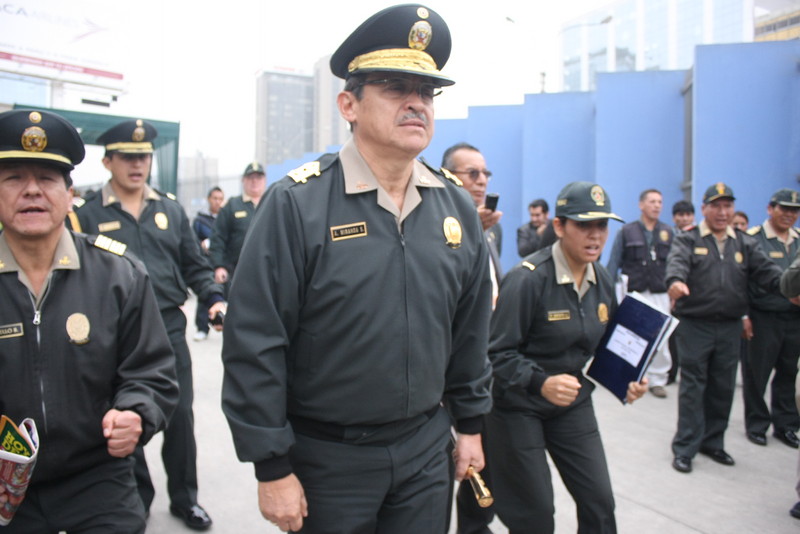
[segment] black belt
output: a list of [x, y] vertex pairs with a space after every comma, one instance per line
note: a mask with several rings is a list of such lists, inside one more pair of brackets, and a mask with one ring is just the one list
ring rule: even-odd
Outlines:
[[438, 411], [441, 406], [437, 405], [431, 409], [419, 415], [410, 418], [382, 424], [358, 425], [340, 425], [335, 423], [319, 421], [291, 414], [287, 417], [292, 426], [295, 433], [321, 440], [345, 443], [369, 444], [378, 446], [392, 443], [405, 434], [416, 429], [429, 421]]

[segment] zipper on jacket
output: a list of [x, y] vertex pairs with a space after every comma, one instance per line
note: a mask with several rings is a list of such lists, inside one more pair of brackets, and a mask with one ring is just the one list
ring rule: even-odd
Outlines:
[[[34, 310], [34, 315], [32, 323], [35, 327], [37, 351], [40, 358], [40, 365], [44, 366], [41, 360], [42, 356], [41, 345], [41, 333], [40, 329], [41, 321], [41, 310], [43, 303], [46, 298], [49, 291], [49, 282], [44, 294], [37, 308], [35, 299], [32, 293], [29, 290], [29, 294]], [[45, 401], [45, 391], [43, 377], [43, 373], [39, 373], [39, 385], [41, 400], [41, 407], [43, 419], [44, 430], [47, 431], [47, 413]]]

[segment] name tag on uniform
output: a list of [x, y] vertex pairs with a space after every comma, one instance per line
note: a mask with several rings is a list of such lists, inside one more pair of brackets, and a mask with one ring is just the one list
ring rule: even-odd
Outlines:
[[770, 251], [769, 253], [769, 257], [772, 258], [784, 258], [784, 253], [780, 251]]
[[708, 255], [708, 248], [704, 247], [695, 247], [694, 250], [694, 254], [697, 255]]
[[553, 311], [548, 311], [548, 321], [561, 321], [570, 319], [570, 310], [555, 310]]
[[113, 231], [121, 228], [121, 221], [111, 221], [107, 222], [98, 224], [98, 230], [100, 233]]
[[349, 239], [367, 236], [368, 235], [366, 222], [360, 222], [344, 225], [329, 228], [332, 241], [336, 241]]
[[237, 211], [234, 213], [234, 217], [238, 219], [245, 218], [248, 216], [247, 211], [243, 210], [241, 211]]
[[12, 324], [4, 325], [0, 326], [0, 339], [4, 339], [9, 338], [18, 337], [22, 336], [24, 332], [22, 323]]

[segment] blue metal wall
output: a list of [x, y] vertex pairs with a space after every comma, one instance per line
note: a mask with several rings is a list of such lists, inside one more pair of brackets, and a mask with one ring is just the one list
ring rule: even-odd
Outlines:
[[699, 207], [704, 189], [718, 181], [724, 181], [732, 187], [737, 198], [736, 206], [750, 216], [751, 224], [760, 224], [766, 217], [766, 206], [772, 193], [783, 186], [798, 190], [800, 173], [800, 40], [727, 45], [710, 45], [697, 47], [695, 56], [693, 134], [693, 202]]

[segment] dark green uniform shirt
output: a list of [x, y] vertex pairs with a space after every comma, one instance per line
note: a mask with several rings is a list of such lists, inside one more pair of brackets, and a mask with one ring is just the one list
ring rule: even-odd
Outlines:
[[683, 317], [714, 321], [737, 320], [747, 313], [748, 305], [747, 289], [749, 280], [770, 292], [777, 292], [781, 270], [764, 253], [753, 238], [741, 231], [728, 227], [726, 239], [718, 246], [716, 238], [703, 220], [698, 226], [684, 232], [675, 238], [667, 260], [666, 283], [668, 289], [674, 281], [683, 281], [688, 287], [691, 294], [676, 301], [674, 314], [679, 318]]
[[220, 211], [217, 217], [210, 243], [210, 255], [213, 268], [224, 267], [230, 271], [234, 269], [238, 261], [243, 243], [254, 214], [256, 206], [250, 197], [242, 195], [230, 198]]
[[781, 292], [788, 298], [792, 298], [800, 295], [800, 250], [789, 267], [784, 273], [781, 278]]
[[[214, 283], [212, 270], [206, 258], [202, 253], [184, 210], [177, 201], [165, 196], [146, 186], [144, 193], [146, 202], [138, 221], [123, 208], [108, 182], [100, 192], [88, 195], [74, 210], [81, 228], [72, 228], [86, 233], [103, 235], [127, 245], [128, 250], [144, 263], [148, 271], [161, 310], [179, 307], [186, 302], [188, 286], [192, 289], [200, 300], [209, 304], [223, 300], [222, 287]], [[74, 222], [68, 218], [68, 225]]]
[[[800, 236], [794, 228], [790, 228], [788, 240], [785, 244], [778, 237], [768, 219], [763, 224], [748, 229], [747, 233], [755, 238], [769, 258], [784, 271], [788, 268], [800, 249]], [[748, 288], [751, 307], [763, 311], [800, 313], [800, 307], [793, 304], [781, 295], [769, 292], [750, 281]]]
[[491, 320], [491, 333], [489, 351], [495, 381], [493, 390], [497, 406], [526, 406], [528, 394], [540, 395], [542, 385], [548, 376], [565, 373], [578, 376], [593, 354], [617, 305], [612, 281], [606, 270], [598, 263], [589, 264], [581, 287], [576, 289], [574, 280], [561, 250], [560, 241], [552, 246], [538, 251], [507, 273], [502, 282], [497, 306]]
[[7, 415], [18, 424], [26, 417], [34, 418], [42, 444], [33, 476], [34, 482], [58, 479], [115, 460], [108, 453], [101, 422], [108, 409], [133, 410], [142, 417], [141, 444], [145, 444], [156, 432], [164, 428], [177, 403], [178, 393], [173, 355], [145, 269], [138, 260], [122, 256], [125, 247], [106, 238], [73, 234], [65, 229], [55, 253], [51, 272], [36, 299], [30, 283], [18, 265], [4, 237], [0, 235], [0, 400], [0, 413]]
[[351, 140], [336, 154], [330, 154], [270, 186], [256, 213], [231, 288], [223, 349], [223, 410], [230, 424], [239, 459], [256, 463], [256, 475], [262, 481], [286, 475], [286, 456], [294, 440], [289, 420], [292, 416], [342, 426], [379, 425], [412, 419], [435, 408], [443, 400], [457, 421], [476, 420], [490, 410], [490, 368], [486, 355], [491, 298], [488, 249], [475, 208], [466, 192], [416, 161], [401, 213], [384, 189], [380, 187]]

